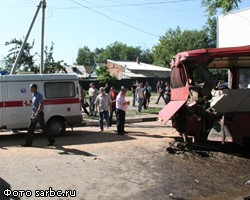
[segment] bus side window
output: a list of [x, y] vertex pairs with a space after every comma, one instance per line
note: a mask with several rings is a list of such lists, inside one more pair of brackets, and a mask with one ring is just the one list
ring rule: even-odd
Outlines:
[[239, 89], [250, 89], [250, 68], [245, 68], [247, 69], [239, 69]]

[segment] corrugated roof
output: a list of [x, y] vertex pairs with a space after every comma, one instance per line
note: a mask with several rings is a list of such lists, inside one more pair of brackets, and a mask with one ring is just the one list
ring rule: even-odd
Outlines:
[[130, 72], [123, 72], [120, 74], [128, 77], [134, 77], [132, 78], [138, 77], [136, 78], [143, 77], [147, 77], [142, 74], [137, 74]]
[[66, 68], [65, 68], [68, 74], [78, 74], [76, 75], [80, 78], [87, 78], [89, 75], [89, 73], [87, 73], [85, 67], [82, 65], [75, 65], [71, 66], [66, 66]]
[[150, 71], [162, 71], [166, 72], [167, 71], [171, 71], [171, 69], [157, 66], [156, 65], [148, 64], [140, 62], [140, 64], [136, 63], [138, 62], [126, 61], [122, 61], [106, 60], [109, 62], [122, 66], [127, 69], [131, 70], [135, 70]]

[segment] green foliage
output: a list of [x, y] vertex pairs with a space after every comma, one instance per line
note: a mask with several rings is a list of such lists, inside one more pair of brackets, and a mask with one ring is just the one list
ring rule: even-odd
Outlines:
[[170, 66], [170, 63], [174, 55], [179, 52], [209, 47], [209, 36], [205, 30], [186, 30], [182, 31], [178, 26], [176, 29], [169, 29], [164, 36], [161, 37], [160, 40], [159, 44], [155, 45], [153, 50], [155, 63], [156, 64], [164, 66]]
[[211, 71], [212, 73], [217, 80], [222, 80], [226, 82], [228, 81], [228, 69], [209, 69], [210, 73]]
[[112, 80], [116, 80], [116, 77], [110, 75], [110, 74], [106, 65], [103, 65], [101, 66], [97, 69], [95, 70], [98, 77], [97, 76], [97, 80], [101, 81], [102, 82], [106, 82]]
[[[37, 73], [39, 72], [39, 67], [35, 62], [35, 60], [39, 60], [40, 59], [36, 59], [37, 53], [31, 54], [31, 52], [34, 46], [35, 42], [33, 40], [32, 44], [28, 43], [25, 45], [23, 53], [19, 62], [19, 67], [20, 65], [19, 71], [21, 71], [28, 72], [26, 71]], [[63, 71], [66, 72], [64, 67], [60, 63], [64, 61], [55, 61], [53, 57], [54, 43], [52, 42], [51, 46], [49, 49], [46, 45], [45, 50], [44, 73], [54, 73]], [[5, 45], [8, 46], [12, 46], [10, 50], [9, 49], [9, 54], [5, 57], [3, 62], [4, 62], [5, 67], [4, 69], [10, 72], [11, 68], [13, 65], [17, 57], [19, 51], [23, 42], [21, 39], [18, 40], [15, 38], [10, 41], [11, 42], [6, 42]]]
[[144, 63], [151, 64], [155, 63], [154, 62], [154, 56], [152, 51], [148, 49], [147, 49], [145, 50], [144, 50], [141, 52], [140, 61]]
[[140, 47], [135, 47], [129, 46], [120, 42], [114, 42], [106, 47], [102, 52], [97, 55], [96, 56], [96, 61], [99, 62], [105, 62], [108, 60], [106, 59], [117, 60], [122, 60], [135, 61], [137, 56], [140, 56], [141, 52], [141, 51]]
[[62, 60], [63, 61], [58, 61], [56, 62], [53, 57], [54, 44], [55, 43], [51, 42], [51, 45], [49, 49], [47, 45], [45, 48], [45, 53], [46, 57], [45, 55], [44, 68], [44, 73], [50, 73], [65, 72], [66, 74], [66, 71], [64, 67], [61, 63], [64, 61]]
[[77, 64], [82, 65], [93, 65], [94, 61], [98, 63], [106, 63], [108, 59], [114, 60], [118, 60], [135, 61], [137, 57], [140, 57], [140, 61], [145, 63], [152, 64], [153, 62], [153, 54], [149, 49], [143, 50], [142, 51], [140, 47], [135, 47], [119, 42], [116, 41], [105, 48], [96, 48], [93, 52], [87, 47], [79, 48], [78, 53], [78, 55], [76, 61]]
[[205, 30], [209, 37], [209, 42], [208, 46], [211, 48], [215, 48], [216, 47], [217, 37], [217, 21], [216, 17], [211, 17], [213, 18], [208, 18], [207, 21], [206, 25], [202, 28]]
[[[34, 41], [30, 44], [31, 43], [26, 43], [25, 47], [20, 60], [18, 64], [20, 65], [19, 71], [31, 71], [37, 73], [38, 71], [38, 67], [34, 62], [34, 58], [37, 54], [38, 53], [31, 54], [31, 50], [33, 49], [35, 41], [34, 43]], [[15, 38], [10, 41], [5, 43], [6, 46], [11, 46], [10, 50], [8, 51], [9, 53], [4, 59], [5, 70], [10, 71], [16, 59], [21, 47], [22, 43], [23, 43], [22, 39], [17, 39]]]
[[79, 65], [92, 66], [94, 63], [94, 58], [95, 56], [93, 52], [86, 46], [82, 47], [84, 48], [80, 48], [79, 47], [77, 56], [76, 60], [76, 64]]
[[218, 10], [218, 9], [222, 9], [222, 11], [225, 15], [226, 14], [231, 11], [237, 8], [238, 8], [239, 4], [240, 2], [241, 4], [241, 0], [202, 0], [202, 6], [207, 8], [208, 17], [209, 16], [213, 16], [217, 14]]

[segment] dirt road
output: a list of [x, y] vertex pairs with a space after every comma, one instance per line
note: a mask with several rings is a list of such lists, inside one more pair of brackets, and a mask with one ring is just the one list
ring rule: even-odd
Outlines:
[[[128, 135], [120, 136], [115, 133], [115, 129], [111, 128], [103, 133], [98, 133], [98, 127], [90, 127], [76, 128], [57, 140], [56, 147], [44, 147], [47, 142], [42, 135], [37, 135], [34, 141], [34, 148], [24, 148], [17, 146], [23, 143], [25, 134], [9, 135], [3, 132], [0, 136], [0, 191], [6, 188], [13, 190], [28, 190], [32, 191], [32, 197], [13, 198], [0, 196], [0, 200], [11, 199], [65, 199], [94, 200], [98, 199], [105, 200], [133, 199], [137, 200], [188, 199], [204, 199], [219, 200], [242, 199], [246, 196], [250, 196], [250, 186], [244, 184], [250, 177], [250, 160], [244, 155], [236, 155], [211, 152], [210, 157], [204, 158], [194, 155], [185, 154], [181, 155], [171, 155], [166, 152], [166, 148], [176, 135], [175, 131], [170, 127], [158, 127], [156, 122], [129, 124], [127, 127]], [[49, 190], [50, 186], [54, 190], [76, 190], [76, 197], [35, 197], [36, 190]]]

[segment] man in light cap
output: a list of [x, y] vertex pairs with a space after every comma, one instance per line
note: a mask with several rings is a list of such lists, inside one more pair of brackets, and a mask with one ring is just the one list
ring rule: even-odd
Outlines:
[[100, 93], [96, 98], [96, 99], [94, 103], [96, 107], [96, 112], [99, 112], [99, 121], [100, 131], [101, 133], [104, 129], [103, 124], [104, 119], [105, 119], [107, 126], [108, 129], [109, 127], [109, 111], [112, 105], [112, 102], [109, 94], [105, 93], [105, 88], [103, 87], [100, 88]]
[[127, 90], [123, 85], [121, 88], [121, 90], [117, 97], [116, 102], [116, 107], [117, 113], [116, 111], [117, 121], [117, 131], [119, 135], [124, 135], [125, 133], [124, 127], [125, 125], [125, 116], [127, 108], [127, 107], [130, 103], [128, 100], [127, 102], [125, 98]]

